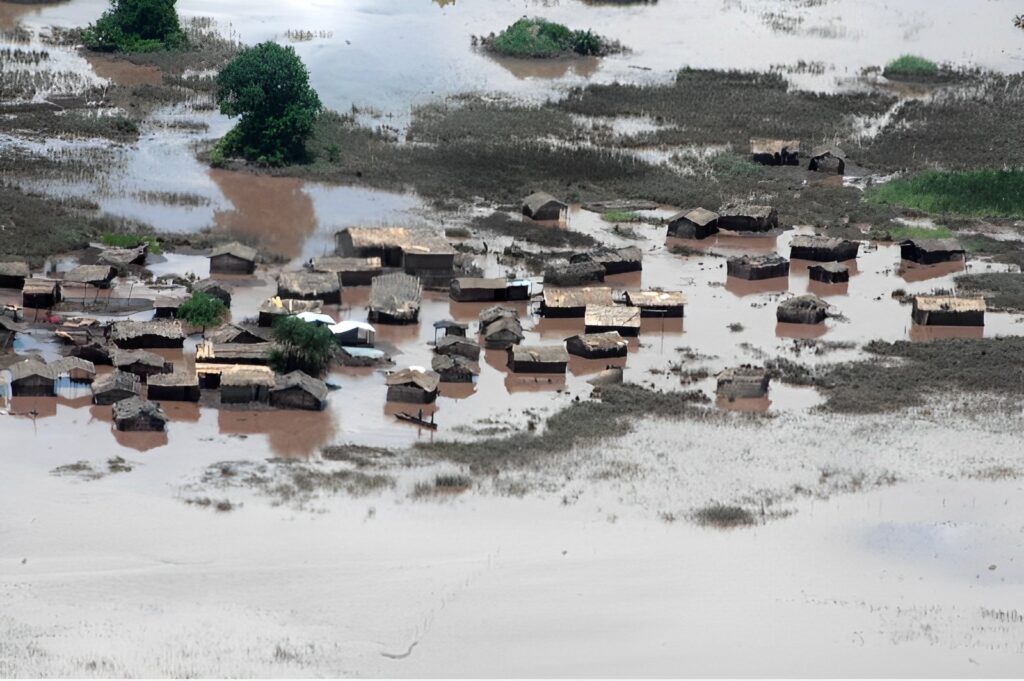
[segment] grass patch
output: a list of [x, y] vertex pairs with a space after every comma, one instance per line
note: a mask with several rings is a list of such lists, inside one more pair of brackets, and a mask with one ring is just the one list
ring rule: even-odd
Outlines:
[[107, 246], [119, 248], [136, 248], [143, 245], [147, 246], [150, 253], [157, 255], [162, 253], [162, 248], [160, 243], [154, 236], [124, 233], [104, 233], [101, 238], [101, 243]]
[[498, 235], [511, 237], [516, 240], [526, 241], [541, 246], [550, 248], [585, 249], [598, 245], [598, 241], [589, 235], [546, 225], [539, 225], [532, 221], [527, 221], [513, 217], [505, 213], [496, 212], [488, 216], [476, 218], [473, 222], [473, 227], [478, 230], [485, 231]]
[[620, 45], [588, 30], [573, 30], [561, 24], [549, 21], [539, 17], [531, 18], [523, 17], [496, 35], [486, 36], [479, 40], [485, 49], [503, 56], [522, 58], [551, 58], [574, 55], [589, 56], [600, 56], [623, 50]]
[[956, 277], [958, 293], [962, 295], [980, 295], [984, 297], [990, 309], [1017, 313], [1024, 312], [1024, 273], [993, 273], [967, 274]]
[[944, 227], [931, 228], [897, 224], [891, 224], [881, 227], [873, 226], [868, 233], [868, 239], [882, 241], [901, 241], [907, 239], [937, 239], [954, 237], [955, 233], [948, 228]]
[[930, 77], [934, 76], [939, 72], [938, 64], [919, 56], [906, 54], [899, 57], [889, 62], [885, 67], [882, 74], [887, 78], [912, 77]]
[[640, 222], [644, 219], [640, 214], [632, 211], [610, 210], [601, 215], [602, 220], [612, 223], [625, 223]]
[[924, 211], [930, 213], [974, 217], [997, 217], [1024, 218], [1024, 169], [1005, 170], [930, 171], [908, 178], [895, 180], [878, 186], [870, 191], [869, 200], [879, 203]]

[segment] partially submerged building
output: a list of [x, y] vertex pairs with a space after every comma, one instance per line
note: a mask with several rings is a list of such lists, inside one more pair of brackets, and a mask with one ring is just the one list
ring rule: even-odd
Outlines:
[[529, 300], [532, 283], [528, 280], [511, 280], [504, 278], [459, 277], [452, 280], [449, 289], [449, 297], [458, 302], [473, 302], [522, 301]]
[[507, 349], [508, 356], [507, 365], [510, 370], [517, 373], [552, 374], [564, 374], [569, 360], [569, 354], [562, 345], [553, 346], [535, 346], [515, 345]]
[[568, 205], [546, 192], [541, 191], [531, 194], [522, 200], [522, 214], [532, 219], [540, 221], [561, 221], [568, 209]]
[[383, 265], [380, 257], [355, 257], [323, 256], [312, 259], [311, 266], [312, 271], [329, 273], [337, 276], [342, 286], [367, 286], [371, 284], [373, 278], [383, 273]]
[[718, 226], [719, 214], [701, 207], [677, 213], [668, 219], [667, 236], [676, 238], [701, 240], [718, 233]]
[[628, 341], [617, 332], [612, 332], [580, 334], [566, 339], [566, 349], [569, 354], [589, 359], [603, 359], [625, 357], [628, 351]]
[[769, 374], [764, 368], [745, 365], [739, 367], [729, 368], [721, 372], [716, 376], [718, 397], [732, 401], [738, 399], [759, 399], [767, 396], [769, 385]]
[[486, 348], [493, 349], [505, 349], [522, 341], [525, 337], [518, 314], [514, 309], [497, 306], [493, 306], [481, 311], [479, 318], [479, 333], [482, 337]]
[[281, 273], [278, 277], [277, 293], [279, 298], [297, 300], [318, 300], [325, 304], [341, 305], [342, 296], [341, 287], [338, 275], [321, 272], [315, 272], [299, 271]]
[[838, 175], [842, 177], [845, 173], [846, 155], [842, 150], [837, 147], [831, 146], [824, 146], [813, 149], [811, 157], [808, 166], [809, 171]]
[[219, 344], [206, 340], [196, 346], [196, 362], [219, 364], [265, 366], [269, 364], [272, 351], [276, 345], [272, 342], [252, 343], [229, 343]]
[[24, 286], [25, 280], [30, 277], [30, 270], [27, 263], [18, 261], [0, 261], [0, 288], [13, 289], [21, 290]]
[[391, 273], [374, 278], [371, 289], [369, 305], [369, 321], [387, 324], [412, 324], [418, 322], [422, 295], [422, 287], [418, 277], [402, 273]]
[[466, 337], [469, 325], [465, 323], [445, 319], [436, 321], [432, 324], [435, 330], [435, 336], [437, 331], [444, 330], [444, 336], [453, 336]]
[[588, 305], [599, 305], [608, 306], [614, 304], [612, 289], [602, 287], [566, 288], [546, 287], [543, 292], [543, 297], [540, 308], [541, 317], [566, 318], [584, 317]]
[[828, 284], [845, 283], [849, 281], [849, 270], [847, 266], [834, 262], [828, 262], [815, 265], [808, 268], [808, 272], [810, 280]]
[[472, 360], [460, 355], [435, 355], [432, 359], [432, 370], [437, 373], [441, 382], [450, 383], [472, 383], [478, 371]]
[[389, 374], [386, 378], [387, 392], [386, 401], [391, 402], [421, 404], [430, 404], [436, 401], [440, 377], [436, 372], [427, 370], [417, 367], [412, 367]]
[[455, 336], [443, 336], [436, 343], [434, 348], [435, 354], [461, 356], [473, 361], [478, 361], [481, 353], [481, 346], [473, 340], [465, 337]]
[[782, 277], [788, 277], [790, 269], [790, 262], [786, 259], [775, 254], [731, 257], [727, 259], [727, 276], [753, 281]]
[[74, 382], [85, 383], [89, 383], [93, 382], [96, 376], [96, 369], [94, 363], [85, 359], [75, 356], [65, 356], [57, 359], [49, 364], [56, 378], [66, 378]]
[[718, 228], [738, 232], [767, 232], [778, 228], [779, 224], [777, 210], [773, 207], [764, 205], [738, 204], [724, 207], [719, 210], [719, 216], [717, 224]]
[[157, 403], [145, 400], [137, 396], [133, 396], [114, 403], [112, 407], [113, 418], [116, 429], [120, 431], [137, 432], [162, 432], [165, 428], [168, 418]]
[[592, 334], [611, 332], [615, 332], [624, 337], [636, 337], [640, 334], [641, 320], [641, 312], [639, 308], [625, 305], [588, 305], [585, 310], [584, 322], [585, 326], [585, 333]]
[[227, 343], [242, 344], [270, 342], [274, 333], [266, 327], [255, 326], [251, 324], [239, 324], [227, 323], [207, 334], [207, 339], [215, 344], [223, 344]]
[[817, 324], [823, 322], [828, 317], [828, 303], [813, 294], [807, 294], [788, 299], [778, 304], [777, 311], [777, 321], [785, 323], [802, 324]]
[[275, 373], [266, 366], [238, 365], [197, 365], [197, 374], [201, 368], [209, 375], [212, 367], [217, 367], [221, 397], [221, 403], [228, 404], [269, 403], [270, 390], [276, 385]]
[[543, 278], [544, 284], [555, 286], [577, 286], [604, 281], [606, 273], [604, 266], [599, 263], [588, 260], [580, 262], [572, 262], [554, 263], [545, 268]]
[[42, 361], [34, 358], [30, 358], [13, 364], [8, 367], [7, 383], [12, 397], [25, 396], [37, 397], [42, 396], [53, 396], [55, 392], [55, 384], [57, 375], [53, 368]]
[[915, 296], [912, 303], [912, 318], [915, 324], [926, 326], [984, 326], [984, 320], [986, 305], [984, 298], [970, 298], [946, 296]]
[[48, 309], [53, 307], [62, 300], [61, 282], [55, 280], [39, 278], [26, 278], [23, 284], [22, 291], [22, 304], [24, 308], [37, 309]]
[[787, 165], [799, 165], [800, 140], [785, 140], [765, 138], [752, 138], [750, 142], [751, 160], [759, 164], [772, 166]]
[[270, 389], [270, 405], [282, 409], [296, 409], [318, 411], [326, 409], [328, 394], [328, 388], [324, 382], [301, 371], [295, 371], [277, 377], [274, 387]]
[[160, 355], [143, 350], [127, 350], [115, 349], [111, 355], [111, 362], [116, 369], [136, 375], [144, 382], [154, 375], [173, 372], [173, 365]]
[[901, 259], [910, 261], [920, 264], [928, 265], [949, 262], [960, 262], [966, 260], [966, 251], [957, 239], [949, 238], [945, 239], [908, 239], [900, 242]]
[[204, 293], [220, 300], [224, 303], [225, 307], [230, 308], [232, 301], [232, 289], [228, 286], [222, 283], [212, 279], [207, 279], [197, 282], [192, 288], [193, 293], [199, 292]]
[[109, 265], [119, 269], [134, 265], [140, 266], [145, 264], [148, 251], [148, 244], [143, 244], [134, 248], [125, 248], [115, 247], [103, 248], [97, 257], [97, 263], [104, 265]]
[[408, 274], [432, 277], [450, 276], [454, 268], [455, 251], [441, 233], [425, 228], [385, 227], [371, 228], [365, 227], [351, 227], [342, 230], [336, 234], [336, 247], [337, 255], [350, 258], [378, 258], [384, 268], [401, 268]]
[[178, 311], [181, 306], [187, 299], [182, 297], [172, 296], [163, 296], [155, 299], [153, 303], [155, 319], [175, 319], [178, 315]]
[[114, 267], [107, 265], [80, 265], [65, 273], [63, 279], [65, 284], [71, 284], [83, 286], [87, 285], [99, 288], [109, 288], [113, 280], [116, 276], [116, 271]]
[[180, 320], [157, 320], [144, 322], [128, 320], [112, 323], [109, 336], [110, 340], [118, 347], [124, 349], [163, 348], [183, 348], [185, 336]]
[[376, 332], [375, 327], [366, 322], [351, 320], [344, 320], [328, 327], [334, 336], [339, 345], [353, 347], [358, 347], [373, 346], [375, 343], [375, 336]]
[[818, 262], [838, 262], [855, 259], [858, 254], [860, 243], [856, 241], [816, 235], [795, 235], [790, 242], [790, 259], [799, 259]]
[[232, 242], [214, 248], [209, 255], [211, 274], [221, 274], [244, 275], [254, 273], [258, 254], [256, 249], [236, 242]]
[[304, 312], [321, 313], [323, 303], [318, 300], [307, 300], [285, 299], [276, 296], [265, 301], [259, 308], [258, 325], [262, 327], [273, 327], [278, 319]]
[[108, 405], [141, 394], [141, 382], [138, 376], [132, 373], [116, 370], [114, 372], [98, 378], [92, 385], [93, 397], [93, 402], [98, 405]]
[[175, 372], [158, 374], [150, 376], [147, 383], [147, 397], [151, 400], [198, 402], [200, 398], [200, 388], [197, 374], [193, 371], [177, 371]]
[[686, 297], [684, 293], [676, 291], [644, 290], [646, 291], [626, 291], [623, 296], [626, 304], [640, 309], [641, 317], [680, 318], [684, 317], [684, 309], [686, 302]]
[[576, 254], [570, 257], [570, 264], [589, 263], [596, 263], [602, 267], [605, 275], [613, 275], [634, 272], [642, 270], [642, 252], [638, 247], [631, 246], [615, 249], [604, 247], [599, 247], [583, 253]]

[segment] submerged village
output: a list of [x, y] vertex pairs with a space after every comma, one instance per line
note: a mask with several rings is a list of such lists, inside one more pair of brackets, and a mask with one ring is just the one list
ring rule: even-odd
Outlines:
[[1015, 675], [1024, 654], [1021, 428], [1024, 424], [1024, 15], [1008, 0], [857, 4], [839, 0], [340, 0], [324, 3], [210, 0], [0, 0], [0, 676], [342, 676]]

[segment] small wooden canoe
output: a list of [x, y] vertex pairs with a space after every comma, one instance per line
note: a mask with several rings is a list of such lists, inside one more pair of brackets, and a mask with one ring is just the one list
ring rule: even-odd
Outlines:
[[394, 415], [400, 420], [416, 424], [416, 425], [433, 430], [437, 429], [438, 425], [432, 421], [425, 420], [405, 412], [399, 412]]

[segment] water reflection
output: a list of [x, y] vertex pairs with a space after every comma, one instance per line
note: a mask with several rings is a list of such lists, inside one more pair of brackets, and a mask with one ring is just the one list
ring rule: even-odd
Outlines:
[[984, 337], [984, 327], [980, 326], [933, 326], [910, 323], [909, 339], [915, 342], [926, 342], [945, 339], [979, 339]]
[[221, 434], [239, 436], [266, 435], [270, 449], [275, 455], [285, 458], [304, 458], [331, 442], [337, 431], [333, 411], [329, 408], [322, 412], [294, 410], [237, 410], [220, 408], [217, 413], [218, 430]]
[[964, 272], [967, 264], [963, 261], [948, 262], [931, 265], [923, 265], [901, 260], [898, 272], [899, 276], [908, 283], [912, 283], [930, 280]]
[[597, 57], [584, 57], [557, 59], [524, 59], [487, 55], [491, 60], [504, 68], [518, 80], [535, 79], [546, 79], [550, 80], [563, 78], [570, 74], [582, 78], [588, 78], [596, 73], [601, 67], [601, 59]]

